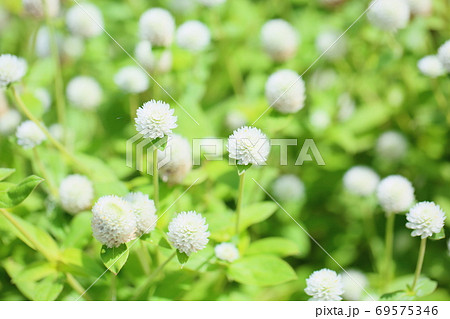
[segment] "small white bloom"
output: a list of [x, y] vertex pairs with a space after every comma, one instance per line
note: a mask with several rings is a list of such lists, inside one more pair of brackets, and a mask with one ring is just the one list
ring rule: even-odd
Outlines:
[[148, 75], [140, 68], [136, 66], [127, 66], [122, 68], [118, 71], [114, 77], [114, 82], [124, 91], [128, 93], [140, 93], [146, 91], [150, 86]]
[[47, 89], [41, 87], [34, 89], [34, 96], [41, 102], [44, 112], [47, 112], [50, 108], [52, 101], [51, 95]]
[[292, 174], [287, 174], [279, 177], [274, 182], [272, 187], [275, 198], [276, 198], [283, 202], [296, 201], [303, 199], [305, 196], [305, 187], [303, 182], [296, 176]]
[[329, 114], [326, 110], [322, 109], [317, 109], [319, 110], [314, 110], [310, 115], [309, 120], [312, 126], [317, 129], [319, 130], [323, 130], [327, 128], [330, 124], [331, 123], [331, 119]]
[[167, 235], [169, 240], [177, 250], [189, 256], [190, 255], [205, 248], [209, 240], [210, 233], [208, 230], [208, 224], [206, 224], [206, 219], [200, 214], [193, 211], [189, 211], [187, 212], [182, 212], [172, 219], [168, 227], [169, 231]]
[[113, 195], [100, 197], [92, 209], [93, 214], [91, 224], [93, 235], [100, 243], [110, 248], [117, 247], [124, 243], [131, 241], [135, 238], [136, 224], [136, 217], [130, 204], [120, 197]]
[[73, 174], [75, 175], [70, 175], [63, 179], [60, 185], [59, 189], [59, 193], [61, 204], [64, 210], [72, 214], [75, 214], [88, 209], [91, 207], [94, 196], [94, 190], [92, 182], [86, 177], [78, 174]]
[[365, 274], [360, 271], [356, 270], [348, 270], [347, 273], [341, 273], [343, 286], [344, 291], [343, 296], [346, 300], [353, 301], [360, 301], [365, 288], [368, 286], [369, 282]]
[[438, 77], [445, 74], [446, 72], [443, 65], [439, 59], [436, 55], [428, 55], [430, 56], [426, 56], [418, 61], [418, 67], [421, 73], [425, 75], [426, 76], [433, 78]]
[[432, 0], [408, 0], [408, 4], [410, 8], [411, 14], [421, 16], [428, 16], [431, 14], [432, 8]]
[[270, 144], [266, 135], [258, 128], [248, 126], [244, 126], [236, 130], [229, 136], [227, 148], [229, 152], [229, 158], [237, 160], [238, 165], [247, 165], [251, 164], [260, 165], [264, 165], [270, 152]]
[[405, 156], [408, 149], [408, 144], [404, 136], [397, 132], [393, 131], [389, 131], [382, 134], [378, 139], [376, 145], [376, 152], [379, 157], [383, 159], [394, 161], [399, 160]]
[[181, 183], [186, 176], [192, 169], [192, 153], [191, 146], [188, 140], [177, 134], [174, 134], [169, 137], [165, 150], [163, 151], [158, 150], [158, 164], [159, 170], [162, 180], [171, 184], [176, 184]]
[[85, 50], [85, 47], [84, 42], [82, 37], [76, 36], [68, 36], [63, 40], [62, 47], [62, 51], [65, 56], [70, 58], [72, 59], [76, 59], [82, 56]]
[[10, 84], [21, 80], [22, 77], [26, 74], [27, 68], [27, 64], [25, 60], [16, 56], [9, 54], [2, 54], [0, 57], [0, 88], [8, 86]]
[[303, 80], [295, 71], [284, 69], [275, 72], [269, 77], [265, 85], [265, 93], [268, 103], [277, 110], [282, 113], [295, 113], [304, 107], [305, 99], [305, 84]]
[[139, 22], [139, 31], [141, 39], [147, 40], [154, 46], [162, 46], [166, 47], [170, 45], [173, 41], [175, 30], [175, 21], [172, 15], [167, 10], [160, 8], [153, 8], [144, 12], [141, 16]]
[[231, 243], [223, 243], [216, 245], [214, 249], [215, 250], [215, 254], [217, 258], [231, 263], [232, 262], [239, 258], [239, 252], [235, 245]]
[[99, 35], [103, 32], [103, 28], [104, 24], [103, 17], [101, 10], [94, 4], [85, 2], [81, 2], [80, 5], [76, 4], [70, 8], [67, 12], [66, 17], [66, 23], [69, 30], [73, 35], [89, 38], [94, 37]]
[[169, 104], [162, 101], [151, 100], [143, 104], [137, 111], [137, 116], [135, 119], [135, 125], [138, 132], [144, 136], [144, 138], [156, 139], [171, 135], [173, 129], [177, 127], [176, 120], [177, 122], [177, 117], [172, 114], [174, 114], [174, 110], [170, 108]]
[[349, 169], [345, 174], [343, 179], [344, 187], [351, 193], [362, 196], [368, 196], [374, 193], [378, 185], [380, 179], [377, 173], [372, 169], [368, 167], [362, 166], [356, 166]]
[[98, 83], [94, 78], [87, 76], [78, 76], [72, 79], [71, 79], [67, 86], [66, 91], [67, 97], [69, 101], [72, 105], [81, 109], [90, 110], [96, 109], [102, 101], [103, 97], [103, 93], [102, 89]]
[[135, 54], [136, 58], [141, 65], [145, 68], [149, 70], [153, 69], [156, 62], [156, 59], [152, 51], [152, 46], [150, 42], [146, 40], [142, 40], [136, 45], [135, 50]]
[[383, 30], [396, 32], [395, 31], [405, 28], [409, 21], [410, 15], [410, 9], [408, 3], [404, 0], [373, 0], [370, 4], [370, 8], [367, 14], [369, 21], [375, 26]]
[[388, 214], [395, 213], [399, 213], [408, 210], [411, 206], [415, 198], [414, 195], [414, 189], [410, 181], [404, 177], [399, 175], [392, 175], [383, 179], [379, 184], [377, 190], [377, 197], [380, 204], [384, 211]]
[[210, 7], [214, 7], [222, 4], [226, 2], [226, 0], [197, 0], [199, 3], [205, 6]]
[[8, 109], [6, 110], [1, 112], [0, 115], [0, 134], [3, 135], [8, 135], [14, 132], [20, 123], [21, 121], [21, 117], [19, 112], [13, 109]]
[[149, 199], [148, 195], [146, 195], [140, 192], [136, 192], [127, 194], [124, 198], [132, 207], [133, 211], [136, 216], [136, 236], [140, 236], [144, 234], [148, 233], [155, 229], [157, 220], [156, 209], [154, 201]]
[[341, 276], [335, 272], [331, 270], [325, 268], [317, 271], [314, 271], [306, 281], [307, 286], [305, 289], [305, 293], [311, 296], [310, 301], [339, 301], [343, 298], [340, 296], [344, 293], [342, 281]]
[[326, 31], [319, 34], [316, 40], [316, 48], [319, 53], [330, 60], [336, 60], [342, 58], [346, 54], [347, 50], [347, 42], [344, 36], [340, 37], [341, 33], [334, 31]]
[[445, 214], [440, 207], [433, 202], [420, 202], [413, 206], [409, 211], [406, 216], [407, 220], [406, 227], [413, 230], [410, 236], [421, 236], [422, 239], [432, 236], [432, 235], [440, 232], [444, 226], [444, 222], [446, 218]]
[[438, 50], [438, 57], [445, 69], [449, 72], [450, 72], [450, 40], [448, 40], [443, 44], [442, 44]]
[[205, 24], [199, 21], [195, 20], [191, 20], [184, 23], [177, 29], [176, 36], [176, 42], [179, 47], [193, 52], [197, 52], [205, 50], [208, 46], [210, 44], [211, 36], [209, 29]]
[[247, 119], [244, 114], [236, 110], [231, 110], [233, 111], [228, 112], [225, 119], [225, 123], [226, 127], [230, 130], [234, 130], [247, 124]]
[[29, 120], [24, 122], [17, 128], [16, 133], [17, 140], [18, 144], [22, 146], [25, 149], [30, 149], [36, 146], [41, 144], [42, 142], [46, 140], [46, 136], [38, 126], [32, 121]]
[[[37, 18], [43, 18], [47, 13], [50, 18], [56, 17], [59, 13], [60, 7], [60, 0], [22, 0], [23, 8], [27, 14]], [[45, 2], [46, 7], [47, 8], [43, 7]]]
[[285, 61], [296, 55], [299, 43], [299, 34], [287, 21], [280, 19], [273, 19], [275, 20], [270, 20], [264, 24], [261, 30], [261, 40], [263, 48], [268, 55], [275, 61]]
[[64, 134], [65, 134], [63, 126], [57, 123], [53, 124], [49, 127], [49, 133], [52, 134], [50, 135], [56, 139], [56, 140], [61, 141], [64, 139]]

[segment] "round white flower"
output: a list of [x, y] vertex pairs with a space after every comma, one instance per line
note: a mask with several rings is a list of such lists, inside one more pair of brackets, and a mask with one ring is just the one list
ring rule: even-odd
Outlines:
[[226, 2], [226, 0], [197, 0], [199, 3], [205, 6], [210, 7], [214, 7], [222, 4]]
[[205, 248], [209, 240], [208, 224], [206, 224], [206, 219], [200, 214], [193, 211], [189, 211], [187, 212], [182, 212], [172, 219], [168, 227], [169, 231], [167, 235], [169, 240], [177, 250], [189, 256], [190, 255]]
[[67, 12], [66, 17], [66, 23], [69, 30], [73, 35], [89, 38], [94, 37], [99, 35], [103, 32], [103, 28], [104, 24], [103, 17], [101, 10], [95, 5], [91, 3], [82, 2], [80, 5], [76, 4], [70, 8]]
[[41, 87], [34, 89], [34, 96], [41, 102], [44, 112], [47, 112], [50, 108], [52, 101], [51, 95], [47, 89]]
[[140, 68], [136, 66], [127, 66], [120, 69], [116, 74], [114, 78], [114, 82], [124, 91], [130, 93], [140, 93], [146, 91], [150, 86], [148, 75]]
[[30, 149], [36, 146], [41, 144], [42, 142], [46, 140], [46, 136], [40, 128], [32, 121], [28, 120], [20, 124], [16, 131], [16, 135], [18, 144], [22, 146], [25, 149]]
[[63, 141], [65, 132], [63, 126], [57, 123], [50, 125], [49, 130], [50, 135], [54, 138], [59, 141]]
[[446, 218], [445, 214], [440, 207], [433, 202], [420, 202], [413, 206], [409, 211], [406, 216], [407, 220], [406, 227], [413, 230], [410, 236], [421, 236], [421, 238], [426, 238], [440, 232], [444, 226], [444, 222]]
[[62, 44], [62, 51], [65, 56], [70, 58], [72, 59], [76, 59], [82, 56], [85, 50], [85, 47], [84, 42], [82, 37], [76, 36], [69, 36], [64, 39], [64, 40]]
[[152, 51], [152, 46], [150, 42], [146, 40], [142, 40], [136, 45], [135, 50], [135, 54], [136, 58], [141, 65], [145, 68], [149, 70], [153, 69], [156, 62], [156, 59]]
[[13, 109], [8, 109], [3, 112], [3, 110], [0, 114], [0, 134], [3, 135], [8, 135], [14, 132], [20, 123], [21, 121], [21, 117], [19, 112]]
[[130, 204], [120, 197], [113, 195], [100, 197], [92, 209], [93, 214], [91, 224], [93, 235], [100, 243], [110, 248], [117, 247], [124, 243], [131, 241], [135, 238], [136, 224], [136, 217]]
[[177, 29], [176, 36], [176, 42], [179, 47], [193, 52], [197, 52], [205, 50], [208, 46], [210, 44], [211, 36], [210, 32], [207, 26], [201, 22], [196, 20], [192, 20], [184, 23]]
[[283, 175], [277, 178], [274, 183], [272, 187], [275, 198], [276, 198], [283, 202], [296, 201], [303, 199], [305, 196], [305, 187], [303, 182], [296, 176], [291, 174], [286, 174], [288, 175]]
[[244, 114], [236, 110], [231, 110], [233, 111], [228, 112], [225, 118], [225, 123], [226, 127], [230, 130], [234, 130], [243, 126], [247, 124], [247, 119]]
[[296, 55], [299, 43], [299, 34], [287, 21], [280, 19], [273, 19], [275, 20], [270, 20], [264, 24], [261, 30], [261, 40], [263, 48], [268, 55], [275, 61], [285, 61]]
[[174, 134], [169, 137], [165, 150], [163, 151], [158, 150], [158, 163], [159, 170], [162, 180], [171, 184], [176, 184], [181, 183], [186, 176], [192, 169], [192, 152], [190, 144], [188, 140], [177, 134]]
[[124, 198], [132, 207], [133, 211], [136, 216], [136, 236], [140, 236], [144, 234], [148, 233], [155, 229], [157, 220], [156, 209], [154, 201], [149, 199], [148, 195], [146, 195], [140, 192], [136, 192], [127, 194]]
[[2, 54], [0, 57], [0, 88], [5, 87], [12, 83], [19, 81], [26, 74], [27, 68], [27, 64], [25, 60], [16, 56], [9, 54]]
[[356, 270], [348, 270], [347, 273], [341, 273], [342, 278], [342, 282], [344, 291], [343, 296], [346, 300], [353, 301], [360, 301], [365, 288], [368, 286], [369, 282], [365, 274], [360, 271]]
[[310, 114], [309, 119], [310, 122], [313, 127], [319, 130], [323, 130], [327, 128], [330, 124], [331, 123], [331, 119], [329, 114], [327, 110], [321, 109], [317, 109], [319, 110], [315, 110]]
[[169, 46], [173, 41], [175, 30], [175, 21], [172, 15], [167, 10], [160, 8], [153, 8], [144, 12], [141, 16], [139, 22], [139, 31], [141, 39], [149, 41], [152, 45], [157, 46]]
[[442, 44], [438, 50], [438, 57], [445, 69], [449, 72], [450, 72], [450, 40], [447, 40], [443, 45]]
[[379, 157], [383, 159], [395, 161], [399, 160], [405, 156], [408, 149], [408, 144], [404, 136], [397, 132], [393, 131], [389, 131], [384, 133], [378, 138], [376, 146], [376, 152]]
[[404, 177], [399, 175], [392, 175], [383, 179], [379, 184], [377, 190], [377, 196], [378, 200], [384, 211], [388, 214], [393, 213], [397, 213], [405, 211], [409, 209], [413, 203], [414, 199], [414, 189], [410, 181]]
[[235, 245], [231, 243], [223, 243], [216, 245], [214, 249], [216, 258], [232, 263], [230, 262], [232, 262], [239, 258], [239, 252]]
[[261, 165], [265, 164], [270, 151], [270, 144], [266, 135], [258, 128], [248, 126], [244, 126], [236, 130], [229, 136], [227, 148], [229, 152], [229, 158], [237, 160], [238, 165], [248, 165], [250, 164]]
[[[43, 18], [47, 13], [49, 17], [55, 17], [59, 14], [60, 6], [60, 0], [22, 0], [23, 8], [27, 14], [37, 18]], [[43, 7], [45, 2], [46, 7], [47, 8]]]
[[177, 122], [177, 117], [172, 114], [174, 114], [174, 110], [170, 108], [169, 104], [162, 101], [151, 100], [143, 104], [137, 111], [137, 116], [135, 119], [135, 125], [138, 132], [144, 136], [144, 138], [156, 139], [171, 135], [173, 129], [177, 127], [176, 120]]
[[342, 58], [346, 54], [347, 50], [347, 42], [345, 37], [343, 35], [340, 39], [341, 33], [334, 31], [327, 31], [319, 34], [316, 40], [316, 47], [319, 53], [330, 60], [336, 60]]
[[432, 0], [407, 0], [410, 8], [411, 14], [416, 15], [423, 16], [427, 16], [431, 14], [432, 8]]
[[436, 55], [428, 55], [430, 56], [426, 56], [418, 61], [418, 67], [421, 73], [429, 77], [433, 78], [438, 77], [445, 74], [446, 72], [443, 65], [439, 59]]
[[92, 182], [86, 177], [78, 174], [73, 174], [75, 175], [70, 175], [63, 179], [60, 185], [59, 189], [59, 193], [61, 204], [64, 210], [72, 214], [75, 214], [88, 209], [91, 207], [94, 196], [94, 190]]
[[284, 69], [275, 72], [269, 77], [265, 85], [265, 93], [268, 103], [277, 110], [282, 113], [295, 113], [304, 107], [305, 99], [305, 84], [302, 78], [295, 72], [291, 70]]
[[370, 8], [367, 14], [369, 21], [375, 26], [383, 30], [390, 31], [396, 31], [405, 28], [409, 21], [410, 15], [410, 9], [408, 3], [404, 0], [373, 0], [370, 4]]
[[379, 177], [377, 173], [372, 169], [368, 167], [362, 166], [356, 166], [349, 169], [345, 174], [343, 179], [344, 187], [351, 193], [362, 196], [368, 196], [374, 193], [378, 185], [379, 181]]
[[66, 90], [67, 97], [69, 101], [72, 105], [81, 109], [90, 110], [96, 109], [102, 101], [103, 97], [103, 93], [102, 89], [98, 83], [94, 78], [87, 76], [78, 76], [69, 81]]
[[325, 268], [317, 271], [314, 271], [306, 281], [307, 286], [305, 289], [305, 293], [313, 297], [308, 300], [315, 301], [338, 301], [342, 299], [341, 295], [344, 293], [342, 281], [341, 276], [335, 272], [331, 270]]

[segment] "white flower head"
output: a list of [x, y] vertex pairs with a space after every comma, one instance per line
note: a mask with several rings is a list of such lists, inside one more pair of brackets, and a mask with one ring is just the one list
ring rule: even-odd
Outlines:
[[332, 31], [325, 31], [319, 34], [316, 40], [316, 47], [317, 51], [325, 57], [330, 60], [336, 60], [342, 58], [346, 54], [347, 50], [347, 42], [345, 37], [341, 35], [342, 33], [336, 31], [330, 30]]
[[381, 180], [377, 188], [377, 197], [380, 204], [384, 211], [388, 214], [395, 213], [399, 213], [405, 211], [409, 209], [413, 203], [415, 199], [414, 194], [414, 189], [410, 181], [404, 177], [399, 175], [391, 175]]
[[275, 61], [285, 61], [295, 56], [299, 45], [299, 34], [287, 21], [280, 19], [273, 19], [275, 20], [270, 20], [264, 24], [261, 30], [261, 40], [264, 51]]
[[368, 196], [374, 193], [378, 185], [380, 179], [377, 173], [372, 169], [368, 167], [364, 166], [356, 166], [349, 169], [345, 174], [343, 179], [344, 187], [351, 193], [362, 196]]
[[407, 220], [406, 227], [413, 230], [410, 236], [419, 236], [423, 239], [432, 236], [432, 235], [440, 232], [444, 226], [444, 222], [446, 218], [445, 214], [439, 206], [433, 202], [419, 202], [410, 209], [406, 216]]
[[192, 151], [191, 146], [188, 140], [177, 134], [172, 134], [168, 139], [167, 145], [164, 151], [158, 150], [158, 167], [162, 180], [171, 184], [180, 184], [192, 168]]
[[27, 64], [25, 60], [16, 56], [9, 54], [2, 54], [0, 57], [0, 88], [8, 86], [10, 84], [21, 80], [22, 77], [26, 74], [27, 68]]
[[150, 86], [148, 75], [140, 68], [136, 66], [127, 66], [122, 68], [118, 71], [114, 77], [114, 82], [124, 91], [130, 93], [140, 93], [146, 91]]
[[306, 281], [307, 286], [305, 289], [305, 293], [313, 297], [308, 300], [315, 301], [339, 301], [343, 298], [340, 296], [344, 293], [342, 281], [341, 276], [334, 271], [325, 268], [317, 271], [314, 271]]
[[36, 98], [41, 102], [44, 112], [47, 112], [50, 108], [52, 102], [52, 98], [48, 90], [42, 87], [38, 87], [40, 88], [36, 88], [33, 93]]
[[214, 249], [215, 255], [218, 259], [226, 261], [231, 263], [232, 262], [239, 258], [239, 252], [237, 248], [234, 244], [230, 243], [223, 243], [216, 245]]
[[430, 56], [426, 56], [419, 60], [417, 65], [420, 72], [426, 76], [433, 78], [435, 78], [445, 74], [446, 72], [443, 65], [439, 59], [436, 55], [428, 55]]
[[59, 141], [63, 141], [65, 132], [64, 128], [61, 124], [57, 123], [50, 125], [49, 130], [50, 135]]
[[327, 128], [330, 124], [331, 123], [331, 119], [330, 115], [328, 111], [324, 109], [318, 109], [316, 110], [315, 110], [310, 114], [309, 119], [310, 122], [313, 127], [319, 130], [323, 130]]
[[275, 72], [269, 77], [265, 85], [265, 95], [269, 104], [278, 111], [282, 113], [295, 113], [304, 107], [305, 99], [305, 84], [303, 80], [295, 71], [284, 69]]
[[190, 255], [205, 248], [209, 240], [210, 233], [208, 230], [208, 224], [206, 224], [206, 219], [200, 214], [193, 211], [189, 211], [187, 212], [182, 212], [172, 219], [168, 227], [169, 231], [168, 234], [168, 239], [177, 250], [189, 256]]
[[75, 175], [70, 175], [63, 179], [60, 185], [59, 189], [59, 193], [61, 204], [64, 210], [72, 214], [75, 214], [90, 208], [92, 204], [94, 196], [94, 190], [92, 182], [85, 176], [74, 174]]
[[72, 79], [71, 79], [67, 86], [66, 91], [67, 97], [70, 103], [74, 106], [81, 109], [90, 110], [96, 109], [100, 104], [103, 98], [103, 92], [101, 87], [97, 81], [93, 78], [88, 76], [78, 76]]
[[197, 0], [199, 3], [205, 6], [210, 7], [214, 7], [222, 4], [226, 2], [226, 0]]
[[408, 144], [404, 136], [397, 132], [393, 131], [389, 131], [382, 134], [378, 139], [376, 145], [376, 152], [379, 157], [386, 160], [395, 161], [399, 160], [405, 156], [408, 149]]
[[136, 217], [130, 204], [120, 197], [113, 195], [109, 195], [99, 198], [92, 209], [93, 214], [91, 224], [93, 235], [98, 241], [109, 248], [117, 247], [124, 243], [131, 241], [135, 238], [136, 224]]
[[156, 139], [171, 135], [173, 129], [177, 127], [176, 120], [177, 122], [177, 117], [172, 114], [174, 114], [174, 110], [170, 108], [169, 104], [162, 101], [150, 100], [142, 105], [137, 111], [137, 116], [135, 119], [135, 125], [138, 132], [144, 136], [144, 138]]
[[445, 69], [449, 72], [450, 72], [450, 40], [448, 40], [443, 44], [442, 44], [438, 50], [438, 57]]
[[342, 278], [342, 282], [344, 291], [343, 296], [346, 300], [353, 301], [357, 301], [361, 300], [362, 294], [363, 296], [364, 289], [368, 286], [369, 282], [365, 274], [360, 271], [351, 269], [346, 272], [341, 274]]
[[17, 143], [25, 149], [29, 149], [33, 148], [41, 143], [46, 140], [46, 136], [42, 130], [32, 121], [28, 120], [29, 121], [22, 122], [18, 127], [16, 131]]
[[[23, 8], [27, 14], [36, 18], [42, 18], [46, 16], [47, 13], [50, 18], [56, 17], [59, 13], [60, 9], [60, 0], [22, 0]], [[45, 5], [47, 7], [44, 7], [44, 3]]]
[[205, 50], [209, 46], [211, 39], [211, 35], [208, 27], [203, 23], [199, 21], [195, 20], [185, 21], [177, 30], [176, 35], [176, 42], [179, 47], [193, 52], [197, 52]]
[[225, 124], [228, 129], [233, 130], [234, 130], [246, 125], [247, 121], [247, 119], [244, 114], [239, 111], [235, 110], [231, 110], [233, 111], [228, 112], [225, 118]]
[[19, 112], [13, 109], [8, 109], [0, 113], [0, 134], [3, 135], [8, 135], [14, 132], [20, 123], [21, 121], [21, 117]]
[[410, 8], [411, 14], [421, 16], [428, 16], [431, 14], [432, 8], [432, 0], [407, 0]]
[[227, 148], [229, 152], [229, 158], [237, 160], [238, 165], [247, 165], [251, 164], [258, 165], [264, 165], [270, 152], [270, 144], [267, 137], [260, 129], [249, 126], [245, 126], [236, 130], [229, 136]]
[[69, 36], [65, 38], [64, 39], [62, 45], [62, 52], [65, 56], [70, 58], [72, 59], [76, 59], [82, 56], [85, 50], [85, 47], [83, 38], [79, 36]]
[[156, 209], [155, 205], [153, 200], [150, 200], [148, 196], [140, 192], [136, 192], [134, 193], [130, 193], [123, 197], [132, 207], [133, 211], [136, 216], [136, 236], [140, 236], [144, 234], [148, 233], [155, 229], [157, 220]]
[[368, 11], [367, 15], [370, 22], [372, 24], [380, 29], [394, 32], [400, 29], [405, 28], [409, 21], [410, 15], [410, 8], [406, 0], [374, 0], [369, 4], [370, 8]]
[[276, 198], [283, 202], [296, 201], [303, 199], [305, 196], [305, 187], [303, 182], [296, 176], [292, 174], [287, 174], [279, 177], [274, 182], [272, 187], [275, 198]]
[[175, 21], [171, 13], [164, 9], [160, 8], [153, 8], [144, 12], [141, 16], [139, 22], [139, 31], [141, 39], [147, 40], [154, 46], [161, 46], [166, 47], [172, 44], [174, 36], [175, 30]]
[[66, 23], [69, 30], [73, 35], [80, 36], [86, 38], [91, 38], [100, 35], [103, 31], [104, 24], [103, 17], [101, 10], [94, 4], [85, 2], [81, 2], [79, 5], [77, 4], [68, 9], [66, 16]]

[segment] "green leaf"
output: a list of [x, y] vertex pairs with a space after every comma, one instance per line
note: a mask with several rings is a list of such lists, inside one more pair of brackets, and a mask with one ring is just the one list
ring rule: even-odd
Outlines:
[[426, 277], [420, 277], [417, 282], [415, 288], [414, 292], [417, 297], [423, 297], [431, 294], [436, 290], [437, 286], [437, 282], [430, 279]]
[[16, 185], [12, 186], [5, 190], [0, 190], [0, 208], [10, 208], [16, 206], [25, 200], [30, 194], [43, 180], [42, 178], [33, 175], [26, 178], [23, 181]]
[[435, 233], [429, 238], [432, 240], [437, 240], [444, 239], [445, 237], [445, 231], [444, 226], [439, 233]]
[[178, 260], [182, 265], [186, 263], [188, 261], [189, 257], [189, 255], [188, 257], [185, 253], [179, 252], [177, 249], [177, 256]]
[[236, 166], [238, 171], [238, 174], [241, 175], [248, 169], [252, 166], [252, 164], [244, 165], [237, 164]]
[[288, 281], [295, 280], [297, 277], [290, 265], [280, 258], [270, 255], [255, 255], [242, 258], [231, 264], [228, 269], [228, 275], [234, 280], [240, 283], [244, 284], [262, 286], [271, 286], [280, 284]]
[[74, 216], [71, 222], [69, 230], [66, 236], [62, 245], [64, 247], [83, 248], [88, 242], [92, 236], [91, 226], [90, 228], [92, 214], [88, 212], [81, 212]]
[[250, 244], [249, 248], [245, 253], [249, 255], [262, 254], [271, 254], [283, 257], [297, 255], [301, 252], [300, 251], [298, 245], [294, 242], [292, 240], [280, 237], [271, 237], [267, 238], [261, 239]]
[[165, 248], [172, 249], [171, 245], [170, 244], [164, 236], [162, 236], [158, 244], [160, 246]]
[[402, 290], [398, 290], [400, 291], [396, 291], [389, 293], [387, 293], [383, 295], [380, 297], [380, 301], [410, 301], [414, 300], [414, 296], [408, 295], [406, 291]]
[[62, 252], [60, 259], [62, 263], [60, 271], [69, 272], [74, 275], [81, 276], [97, 278], [103, 271], [103, 266], [99, 263], [98, 259], [95, 259], [81, 250], [76, 248], [68, 248]]
[[277, 210], [278, 206], [273, 202], [269, 201], [265, 201], [247, 206], [248, 207], [244, 206], [242, 210], [242, 214], [240, 222], [240, 227], [242, 231], [254, 224], [260, 223], [268, 218]]
[[15, 172], [15, 169], [9, 168], [0, 168], [0, 181], [4, 180], [5, 179]]
[[109, 248], [103, 245], [101, 249], [101, 259], [104, 264], [108, 269], [108, 270], [117, 275], [125, 264], [128, 258], [129, 254], [129, 250], [126, 244], [123, 244], [118, 247]]

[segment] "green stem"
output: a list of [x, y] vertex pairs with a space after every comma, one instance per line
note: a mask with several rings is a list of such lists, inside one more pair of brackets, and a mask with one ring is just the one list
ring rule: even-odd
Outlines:
[[111, 301], [117, 301], [117, 276], [113, 273], [111, 271]]
[[85, 290], [81, 285], [75, 278], [72, 274], [68, 273], [66, 273], [66, 278], [68, 283], [78, 294], [83, 296], [84, 299], [88, 301], [92, 301], [92, 300]]
[[129, 97], [129, 105], [130, 119], [133, 120], [134, 120], [136, 116], [136, 111], [138, 107], [139, 99], [139, 98], [137, 94], [130, 94]]
[[236, 230], [236, 235], [239, 235], [240, 217], [241, 212], [242, 208], [243, 195], [244, 191], [245, 173], [245, 171], [243, 171], [240, 175], [239, 186], [237, 203], [236, 210], [236, 227], [235, 232]]
[[60, 196], [58, 190], [52, 182], [46, 169], [42, 162], [36, 147], [35, 148], [34, 146], [33, 151], [34, 158], [39, 170], [38, 174], [42, 174], [42, 175], [46, 181], [49, 189], [49, 191], [53, 198], [56, 199]]
[[149, 266], [151, 262], [151, 259], [147, 248], [143, 240], [141, 240], [140, 243], [140, 252], [138, 252], [138, 258], [141, 265], [144, 271], [145, 275], [149, 275], [150, 273], [150, 268]]
[[156, 147], [153, 151], [153, 180], [154, 192], [154, 196], [153, 201], [154, 199], [155, 206], [158, 211], [159, 207], [159, 186], [158, 167], [158, 151]]
[[387, 286], [390, 282], [392, 274], [392, 268], [391, 270], [393, 247], [394, 228], [395, 222], [395, 213], [389, 213], [386, 220], [385, 246], [385, 256], [384, 273], [384, 277], [386, 281]]
[[426, 248], [427, 237], [421, 239], [421, 240], [418, 259], [416, 268], [415, 273], [415, 275], [413, 283], [411, 287], [411, 290], [414, 291], [414, 289], [418, 280], [419, 279], [423, 264]]

